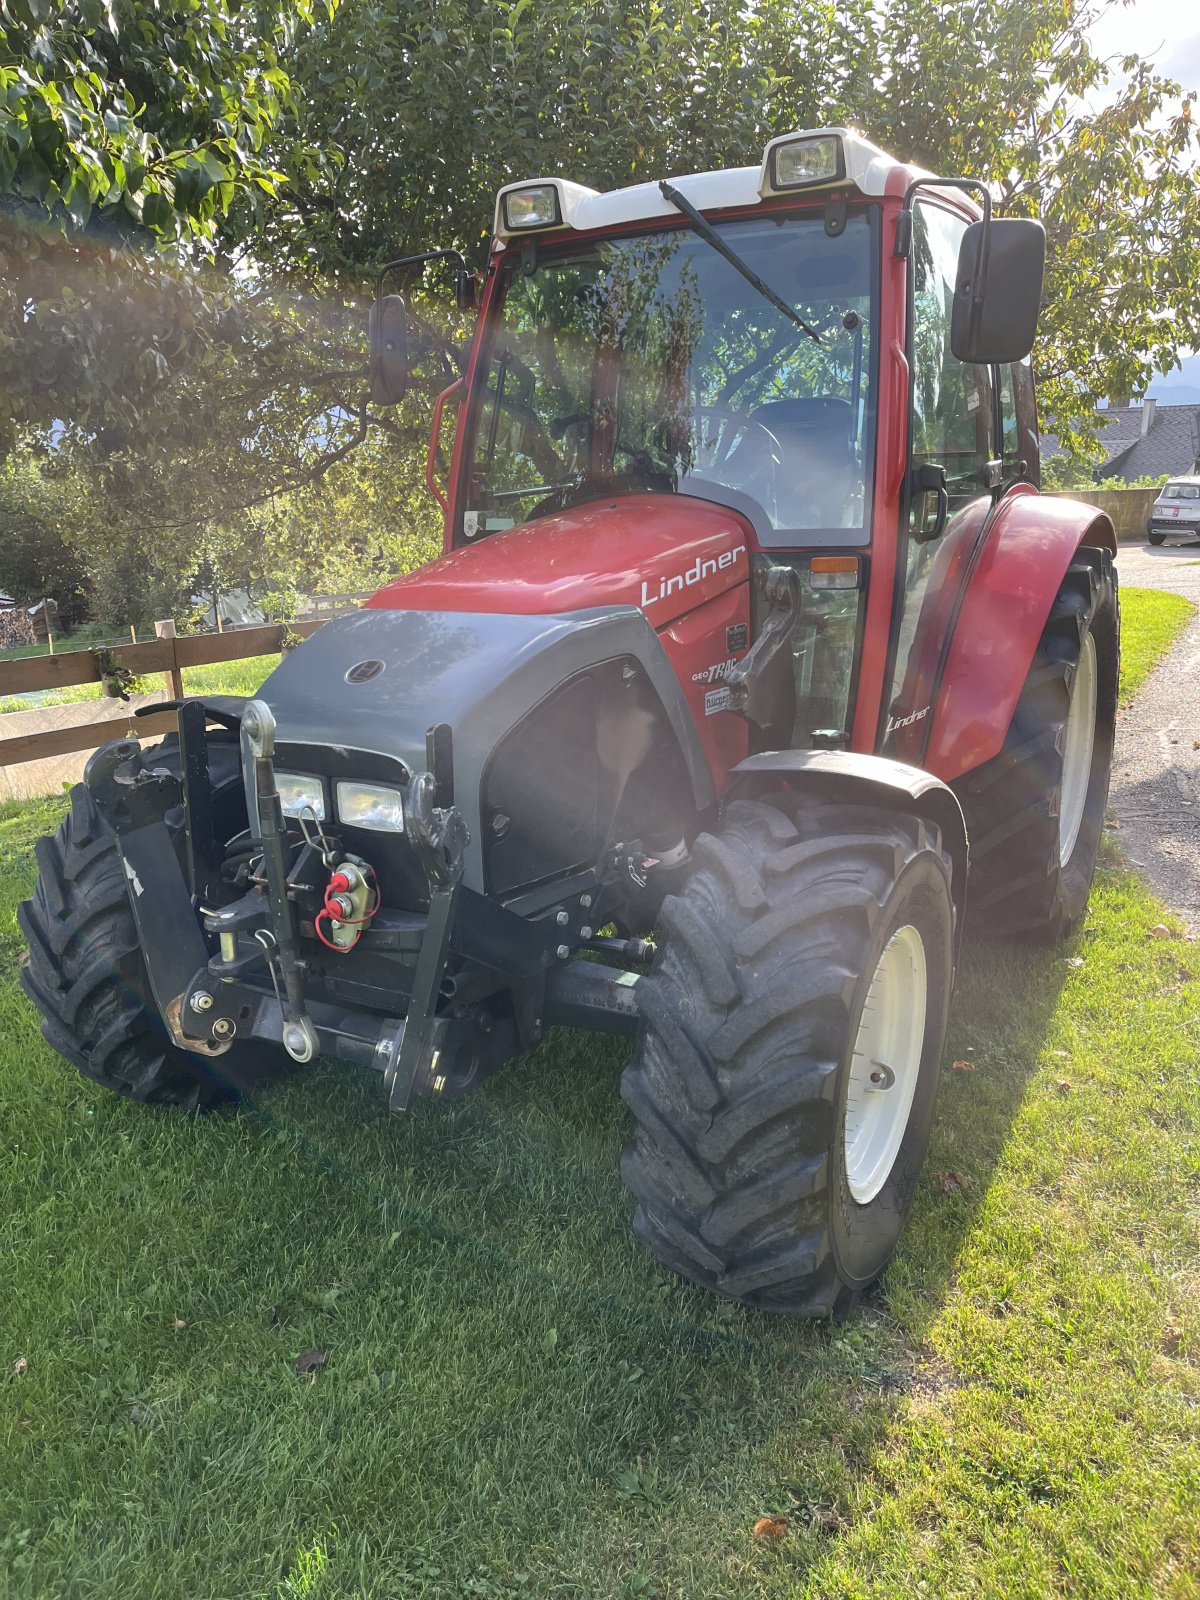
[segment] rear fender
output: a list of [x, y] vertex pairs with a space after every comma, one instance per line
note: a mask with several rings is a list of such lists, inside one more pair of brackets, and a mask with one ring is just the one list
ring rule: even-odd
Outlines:
[[1105, 514], [1078, 502], [1032, 493], [1013, 495], [1001, 504], [969, 573], [941, 678], [933, 688], [930, 724], [920, 764], [948, 782], [992, 759], [1002, 747], [1043, 630], [1066, 573], [1081, 547], [1103, 548], [1116, 555], [1116, 537], [1112, 522]]
[[752, 755], [736, 766], [722, 803], [784, 782], [787, 788], [837, 804], [872, 804], [915, 815], [938, 827], [952, 866], [951, 889], [955, 908], [956, 954], [964, 926], [969, 862], [967, 831], [961, 807], [955, 794], [933, 773], [884, 757], [848, 751], [783, 750]]

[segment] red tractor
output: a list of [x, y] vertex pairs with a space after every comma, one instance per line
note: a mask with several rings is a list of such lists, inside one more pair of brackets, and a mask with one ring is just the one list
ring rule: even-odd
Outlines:
[[[125, 738], [96, 752], [58, 836], [39, 843], [40, 885], [19, 916], [30, 947], [23, 980], [51, 1044], [90, 1078], [132, 1098], [194, 1109], [218, 1097], [266, 1044], [304, 1063], [320, 1052], [379, 1070], [397, 1112], [420, 1096], [464, 1093], [561, 1023], [629, 1035], [635, 1052], [621, 1084], [633, 1125], [621, 1169], [635, 1200], [634, 1232], [670, 1270], [750, 1305], [804, 1316], [844, 1312], [888, 1263], [911, 1205], [929, 1133], [963, 926], [1039, 940], [1060, 939], [1083, 916], [1096, 859], [1111, 761], [1119, 660], [1114, 528], [1097, 510], [1041, 495], [1031, 364], [1045, 247], [1036, 221], [993, 219], [982, 185], [935, 178], [891, 159], [852, 131], [830, 128], [773, 139], [758, 165], [599, 193], [553, 177], [501, 191], [476, 330], [462, 377], [438, 399], [430, 464], [444, 406], [458, 407], [448, 486], [429, 481], [445, 512], [445, 554], [324, 627], [269, 676], [257, 697], [183, 700], [177, 736], [149, 749]], [[400, 295], [379, 295], [372, 316], [373, 392], [385, 402], [405, 393], [411, 316]]]

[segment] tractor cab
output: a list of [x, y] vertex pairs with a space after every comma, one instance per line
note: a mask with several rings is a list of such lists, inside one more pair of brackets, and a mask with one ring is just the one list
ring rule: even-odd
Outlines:
[[[1040, 288], [1043, 242], [1037, 223], [991, 220], [990, 203], [894, 160], [849, 129], [827, 129], [786, 136], [769, 144], [759, 165], [599, 193], [558, 178], [510, 185], [500, 192], [478, 326], [464, 377], [447, 395], [459, 408], [448, 492], [441, 492], [448, 554], [499, 538], [503, 550], [478, 565], [481, 579], [502, 561], [521, 585], [487, 583], [499, 606], [528, 603], [541, 573], [547, 610], [560, 602], [555, 576], [570, 559], [563, 529], [578, 530], [582, 580], [610, 599], [610, 575], [628, 563], [627, 596], [659, 630], [693, 704], [719, 787], [738, 758], [771, 744], [923, 755], [937, 662], [927, 659], [956, 570], [992, 504], [1014, 483], [1036, 484], [1038, 461], [1029, 354]], [[719, 689], [763, 630], [767, 573], [784, 566], [795, 574], [791, 688], [756, 729], [706, 722], [730, 701]], [[669, 632], [665, 590], [693, 573], [693, 538], [713, 523], [708, 507], [720, 508], [745, 592], [740, 607], [693, 620], [684, 631], [707, 641], [699, 656]], [[438, 567], [383, 591], [375, 603], [409, 605], [443, 574]], [[405, 380], [376, 348], [376, 387]], [[667, 525], [684, 530], [675, 562], [656, 532]], [[403, 319], [403, 303], [391, 296], [390, 320]]]

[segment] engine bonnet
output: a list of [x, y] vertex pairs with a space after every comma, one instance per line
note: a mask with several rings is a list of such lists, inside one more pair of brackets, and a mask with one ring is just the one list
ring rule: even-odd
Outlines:
[[752, 533], [742, 519], [724, 507], [694, 498], [654, 493], [600, 500], [483, 538], [383, 587], [366, 603], [370, 608], [522, 615], [558, 614], [611, 605], [636, 605], [657, 630], [699, 605], [747, 579]]

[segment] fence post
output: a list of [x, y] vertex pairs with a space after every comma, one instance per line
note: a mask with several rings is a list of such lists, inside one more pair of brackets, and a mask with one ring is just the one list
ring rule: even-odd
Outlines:
[[[172, 651], [172, 664], [166, 671], [171, 698], [178, 700], [183, 698], [185, 694], [182, 673], [176, 661], [173, 646]], [[176, 625], [173, 619], [156, 620], [154, 625], [156, 638], [164, 640], [176, 638]]]

